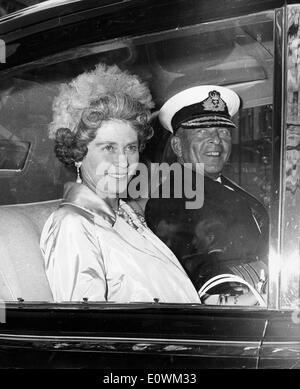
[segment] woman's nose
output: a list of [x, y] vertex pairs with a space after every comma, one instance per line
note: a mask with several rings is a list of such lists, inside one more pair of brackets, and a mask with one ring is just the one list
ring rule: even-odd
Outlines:
[[122, 151], [121, 150], [118, 154], [116, 163], [119, 167], [123, 168], [127, 168], [128, 166], [128, 159], [126, 153]]

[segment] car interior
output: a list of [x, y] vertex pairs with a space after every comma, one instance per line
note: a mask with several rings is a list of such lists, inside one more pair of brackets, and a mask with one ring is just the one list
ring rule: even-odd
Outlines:
[[[7, 301], [39, 301], [54, 302], [45, 273], [43, 260], [39, 245], [40, 234], [47, 217], [58, 207], [65, 181], [75, 181], [75, 170], [65, 168], [55, 159], [52, 142], [47, 137], [47, 127], [51, 120], [51, 104], [61, 82], [66, 82], [84, 70], [91, 69], [99, 62], [114, 63], [137, 74], [149, 84], [158, 110], [164, 101], [183, 87], [205, 84], [216, 84], [230, 87], [238, 93], [242, 102], [241, 110], [234, 119], [240, 130], [233, 133], [233, 150], [225, 174], [258, 198], [270, 210], [270, 183], [271, 177], [273, 64], [273, 12], [265, 12], [257, 15], [187, 27], [161, 33], [116, 41], [110, 44], [90, 43], [80, 49], [54, 56], [43, 67], [39, 62], [5, 77], [0, 88], [0, 186], [0, 299]], [[153, 162], [161, 159], [165, 152], [168, 135], [160, 126], [153, 111], [153, 124], [155, 134], [142, 156]]]

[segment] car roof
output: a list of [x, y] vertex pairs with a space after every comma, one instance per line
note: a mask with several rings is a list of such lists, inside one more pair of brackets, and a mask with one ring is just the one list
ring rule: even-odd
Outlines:
[[0, 37], [21, 28], [23, 29], [27, 27], [48, 21], [52, 19], [61, 18], [69, 15], [107, 6], [129, 2], [130, 0], [49, 0], [38, 4], [30, 6], [7, 15], [0, 17]]
[[[127, 3], [132, 3], [139, 6], [146, 7], [153, 6], [156, 2], [152, 0], [48, 0], [22, 9], [4, 16], [0, 17], [0, 37], [21, 28], [23, 29], [31, 25], [36, 25], [54, 19], [59, 19], [60, 24], [60, 19], [73, 14], [78, 14], [82, 13], [84, 17], [85, 11], [91, 11], [95, 9], [103, 8], [116, 5], [121, 5]], [[282, 6], [283, 4], [295, 1], [296, 0], [266, 0], [262, 3], [261, 0], [249, 0], [245, 6], [240, 0], [232, 0], [227, 2], [230, 6], [230, 9], [243, 8], [249, 12], [256, 12], [268, 9], [273, 9]], [[174, 0], [161, 0], [157, 3], [165, 3], [172, 7], [175, 2]], [[199, 0], [197, 1], [205, 3], [208, 0]], [[183, 2], [185, 0], [178, 0]]]

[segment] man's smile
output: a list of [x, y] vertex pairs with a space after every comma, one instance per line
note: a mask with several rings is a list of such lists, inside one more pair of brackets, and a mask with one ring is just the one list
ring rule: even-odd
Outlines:
[[211, 157], [220, 157], [222, 153], [223, 152], [217, 151], [208, 151], [210, 152], [206, 152], [205, 155]]

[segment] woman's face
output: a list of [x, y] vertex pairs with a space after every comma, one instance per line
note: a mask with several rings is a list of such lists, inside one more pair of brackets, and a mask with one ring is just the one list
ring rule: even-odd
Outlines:
[[101, 127], [97, 131], [95, 139], [88, 144], [88, 152], [82, 162], [81, 168], [83, 179], [93, 186], [97, 194], [101, 197], [113, 197], [126, 191], [129, 180], [134, 175], [139, 158], [139, 148], [137, 132], [128, 122], [124, 122], [120, 120], [114, 119], [102, 123]]

